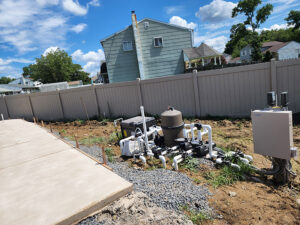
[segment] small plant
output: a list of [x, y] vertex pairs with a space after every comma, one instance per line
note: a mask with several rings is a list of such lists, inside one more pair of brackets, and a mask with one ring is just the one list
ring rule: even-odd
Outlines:
[[107, 160], [110, 162], [114, 162], [115, 160], [114, 156], [116, 155], [113, 153], [113, 149], [111, 148], [105, 148], [104, 150], [107, 157]]
[[81, 144], [85, 145], [89, 145], [102, 144], [106, 142], [106, 138], [102, 137], [93, 137], [89, 138], [84, 138], [79, 141]]
[[250, 166], [240, 162], [236, 163], [239, 165], [241, 169], [239, 170], [236, 169], [228, 165], [224, 166], [219, 172], [211, 172], [205, 173], [205, 177], [211, 185], [215, 188], [217, 188], [224, 185], [231, 185], [241, 180], [245, 180], [245, 176], [252, 173], [254, 171], [253, 170]]
[[110, 135], [107, 141], [108, 144], [114, 144], [118, 143], [119, 139], [120, 141], [120, 137], [119, 133], [114, 133], [110, 134]]
[[210, 219], [210, 217], [205, 213], [200, 211], [200, 212], [197, 211], [193, 209], [191, 209], [189, 205], [184, 205], [181, 209], [184, 213], [193, 223], [193, 224], [200, 225], [206, 220]]
[[237, 125], [238, 129], [241, 130], [242, 128], [242, 122], [240, 121], [238, 121], [236, 125]]
[[184, 163], [182, 167], [187, 169], [193, 172], [197, 172], [198, 170], [198, 165], [199, 163], [197, 159], [190, 156], [188, 156], [184, 161]]
[[83, 120], [76, 120], [76, 124], [77, 123], [81, 125], [82, 125], [86, 122]]
[[201, 180], [197, 178], [194, 178], [193, 180], [196, 184], [200, 184], [201, 182]]
[[66, 134], [66, 130], [65, 129], [61, 129], [59, 133], [62, 134]]

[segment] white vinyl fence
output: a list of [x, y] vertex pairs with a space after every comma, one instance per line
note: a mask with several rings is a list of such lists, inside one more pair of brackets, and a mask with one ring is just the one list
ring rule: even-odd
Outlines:
[[181, 111], [184, 116], [198, 117], [213, 116], [244, 117], [249, 117], [251, 110], [266, 108], [266, 93], [273, 90], [278, 92], [289, 91], [289, 108], [295, 112], [300, 112], [300, 58], [295, 60], [275, 61], [264, 63], [191, 73], [179, 75], [140, 81], [139, 78], [135, 81], [100, 85], [94, 85], [58, 91], [7, 96], [0, 96], [0, 112], [6, 118], [23, 118], [31, 121], [34, 116], [43, 121], [71, 120], [101, 117], [115, 117], [120, 116], [127, 117], [139, 115], [139, 105], [144, 105], [147, 114], [161, 114], [168, 106], [172, 106]]

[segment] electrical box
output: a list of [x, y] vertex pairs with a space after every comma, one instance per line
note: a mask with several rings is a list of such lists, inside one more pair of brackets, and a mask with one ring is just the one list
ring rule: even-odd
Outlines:
[[[123, 138], [125, 138], [135, 134], [135, 132], [136, 128], [140, 128], [142, 132], [144, 132], [143, 127], [143, 123], [142, 116], [139, 116], [124, 120], [120, 123], [122, 134]], [[154, 117], [145, 117], [146, 123], [147, 131], [149, 131], [149, 127], [156, 125], [156, 122]]]
[[274, 157], [282, 159], [291, 159], [291, 151], [293, 148], [293, 143], [292, 120], [292, 111], [268, 110], [256, 110], [251, 112], [254, 148], [255, 153], [267, 156]]

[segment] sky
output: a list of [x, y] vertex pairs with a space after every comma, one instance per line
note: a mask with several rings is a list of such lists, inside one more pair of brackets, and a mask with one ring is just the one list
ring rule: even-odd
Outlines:
[[[135, 10], [138, 20], [149, 18], [194, 29], [194, 45], [198, 46], [203, 42], [223, 53], [225, 43], [229, 40], [230, 29], [232, 25], [243, 21], [243, 17], [231, 18], [231, 10], [237, 5], [238, 0], [120, 0], [0, 0], [0, 77], [5, 76], [15, 78], [21, 76], [23, 67], [35, 62], [36, 58], [58, 48], [65, 50], [72, 57], [74, 62], [82, 65], [84, 71], [88, 72], [93, 76], [99, 71], [100, 61], [105, 59], [103, 49], [99, 41], [119, 31], [131, 24], [131, 11]], [[287, 25], [285, 20], [290, 10], [300, 10], [300, 0], [263, 0], [263, 4], [270, 3], [274, 6], [273, 13], [265, 23], [261, 26], [260, 30], [285, 28]]]

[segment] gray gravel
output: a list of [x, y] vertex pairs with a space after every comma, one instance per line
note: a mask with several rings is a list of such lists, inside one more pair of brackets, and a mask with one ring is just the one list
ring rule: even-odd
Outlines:
[[158, 169], [150, 171], [146, 171], [141, 169], [129, 168], [126, 162], [121, 163], [113, 163], [108, 165], [114, 169], [112, 170], [125, 179], [134, 184], [134, 190], [142, 192], [149, 196], [152, 201], [159, 206], [167, 209], [178, 210], [183, 206], [188, 204], [193, 208], [199, 210], [199, 211], [210, 212], [210, 209], [208, 205], [207, 197], [210, 193], [206, 187], [200, 186], [195, 185], [185, 174], [178, 172], [162, 169]]

